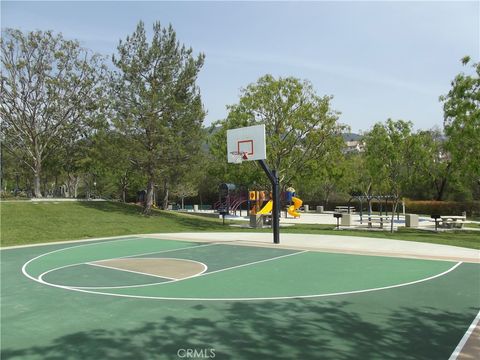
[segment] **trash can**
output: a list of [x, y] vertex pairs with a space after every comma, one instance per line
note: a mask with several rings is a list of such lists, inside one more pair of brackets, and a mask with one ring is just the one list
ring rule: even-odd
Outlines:
[[347, 214], [343, 213], [341, 219], [341, 226], [352, 226], [353, 224], [353, 219], [351, 214]]
[[417, 228], [419, 225], [419, 216], [416, 214], [406, 214], [405, 217], [405, 226], [411, 228]]
[[251, 214], [250, 217], [250, 227], [255, 228], [263, 228], [263, 219], [261, 214]]

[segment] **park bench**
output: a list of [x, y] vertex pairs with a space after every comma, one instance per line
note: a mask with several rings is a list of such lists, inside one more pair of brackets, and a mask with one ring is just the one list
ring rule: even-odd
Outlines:
[[382, 228], [384, 224], [388, 224], [390, 220], [390, 218], [386, 216], [381, 216], [369, 215], [371, 216], [367, 217], [367, 223], [369, 228], [373, 228], [374, 223], [375, 224], [379, 224], [379, 227]]

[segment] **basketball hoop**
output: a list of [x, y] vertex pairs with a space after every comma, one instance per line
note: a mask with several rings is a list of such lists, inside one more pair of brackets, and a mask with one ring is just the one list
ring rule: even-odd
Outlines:
[[245, 152], [234, 151], [230, 152], [233, 161], [231, 162], [238, 164], [242, 163], [244, 160], [248, 160], [248, 153], [246, 152]]
[[233, 129], [227, 129], [227, 161], [230, 163], [241, 163], [245, 161], [253, 161], [266, 159], [265, 124]]

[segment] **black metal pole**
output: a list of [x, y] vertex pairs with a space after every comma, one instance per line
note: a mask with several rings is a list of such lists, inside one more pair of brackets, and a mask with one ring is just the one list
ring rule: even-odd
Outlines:
[[280, 207], [280, 201], [279, 184], [279, 180], [275, 170], [274, 171], [273, 169], [272, 174], [274, 178], [274, 184], [272, 184], [273, 190], [273, 195], [274, 201], [273, 201], [272, 224], [274, 240], [274, 243], [277, 244], [280, 242], [279, 235], [279, 229]]
[[267, 165], [264, 160], [258, 160], [259, 163], [269, 179], [272, 185], [272, 202], [273, 200], [272, 217], [273, 243], [280, 244], [279, 227], [280, 206], [279, 181], [275, 170], [271, 171]]

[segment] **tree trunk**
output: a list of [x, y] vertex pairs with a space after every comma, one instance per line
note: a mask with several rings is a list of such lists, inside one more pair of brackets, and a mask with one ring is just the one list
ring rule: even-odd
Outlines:
[[453, 163], [449, 162], [446, 169], [445, 173], [441, 180], [440, 185], [439, 185], [437, 180], [435, 178], [434, 183], [436, 191], [436, 200], [440, 202], [443, 198], [445, 190], [447, 186], [448, 178], [450, 174], [451, 170], [451, 166], [452, 164]]
[[165, 180], [164, 185], [164, 195], [162, 207], [164, 210], [168, 210], [169, 194], [168, 184]]
[[443, 197], [447, 182], [447, 178], [445, 176], [441, 181], [440, 186], [439, 186], [436, 184], [437, 195], [436, 198], [437, 201], [441, 201]]
[[34, 197], [37, 198], [42, 198], [41, 187], [41, 162], [39, 159], [35, 159], [35, 163], [34, 180]]
[[152, 207], [154, 203], [154, 190], [155, 184], [154, 171], [153, 167], [149, 166], [148, 171], [148, 178], [147, 189], [144, 207], [143, 213], [146, 215], [150, 215]]
[[126, 203], [126, 199], [128, 187], [129, 186], [127, 174], [126, 172], [124, 176], [122, 176], [120, 183], [121, 183], [122, 199], [123, 203]]
[[395, 198], [393, 204], [392, 214], [391, 221], [391, 228], [390, 232], [393, 233], [394, 231], [394, 218], [397, 211], [398, 202], [398, 198]]
[[53, 197], [59, 197], [58, 190], [58, 175], [55, 175], [54, 191]]
[[75, 176], [74, 179], [74, 198], [77, 198], [78, 194], [78, 188], [80, 180], [80, 177], [79, 176]]
[[147, 190], [144, 208], [143, 213], [147, 215], [151, 214], [151, 209], [153, 205], [154, 196], [154, 181], [153, 176], [150, 176], [150, 178], [148, 181], [147, 186]]
[[43, 194], [46, 198], [47, 197], [49, 196], [48, 187], [48, 181], [46, 177], [43, 180]]

